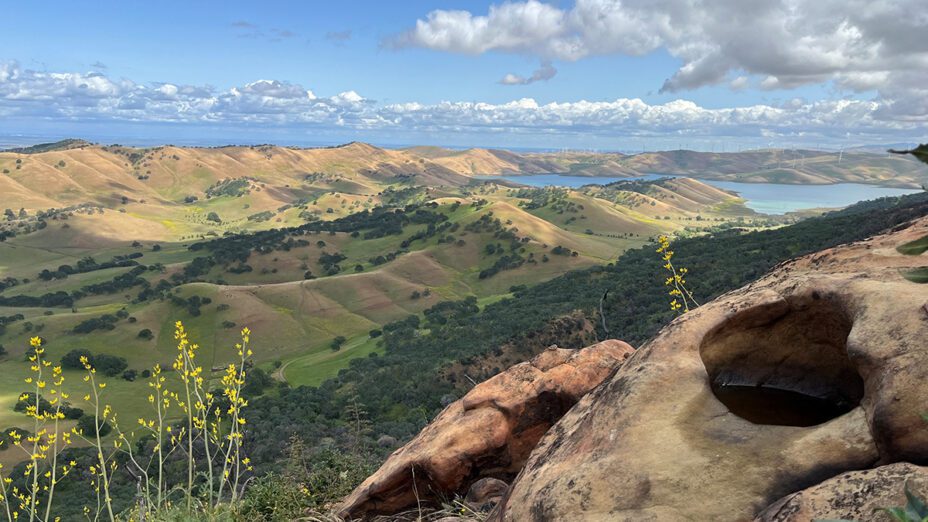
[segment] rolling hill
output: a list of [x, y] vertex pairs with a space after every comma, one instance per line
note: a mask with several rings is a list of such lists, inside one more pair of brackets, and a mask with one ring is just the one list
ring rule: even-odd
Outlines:
[[659, 174], [707, 179], [756, 183], [825, 184], [844, 182], [879, 184], [889, 186], [917, 188], [928, 180], [928, 169], [913, 159], [865, 150], [842, 152], [828, 152], [809, 150], [770, 149], [730, 153], [701, 152], [685, 150], [652, 152], [637, 154], [564, 152], [556, 153], [517, 153], [491, 149], [469, 149], [461, 151], [431, 147], [416, 147], [408, 150], [456, 172], [467, 175], [515, 176], [547, 173], [581, 176], [637, 177], [647, 174]]
[[[773, 161], [771, 152], [716, 158], [703, 155], [527, 154], [477, 149], [458, 151], [428, 147], [388, 150], [361, 143], [329, 148], [303, 149], [270, 146], [200, 148], [100, 146], [74, 140], [0, 153], [0, 208], [9, 208], [0, 222], [0, 341], [5, 350], [6, 375], [17, 375], [25, 369], [24, 355], [30, 336], [41, 335], [53, 360], [76, 348], [126, 358], [126, 380], [155, 364], [167, 365], [174, 355], [173, 322], [183, 319], [211, 369], [227, 364], [240, 328], [247, 325], [262, 342], [256, 350], [257, 365], [282, 382], [316, 385], [347, 367], [352, 359], [384, 352], [379, 332], [386, 325], [414, 317], [441, 302], [473, 297], [482, 308], [520, 290], [573, 270], [613, 263], [623, 252], [649, 244], [657, 234], [692, 236], [727, 228], [770, 228], [794, 219], [755, 215], [734, 195], [689, 177], [623, 181], [579, 188], [535, 188], [473, 177], [485, 173], [552, 173], [633, 176], [643, 169], [755, 178], [757, 167]], [[860, 164], [862, 180], [874, 180], [909, 163], [867, 156], [869, 163], [848, 154], [847, 169], [831, 173], [833, 182]], [[18, 379], [0, 379], [0, 428], [18, 421], [11, 407], [22, 390]], [[145, 398], [131, 395], [128, 383], [116, 382], [112, 388], [114, 407], [132, 409]], [[828, 162], [809, 156], [803, 165]]]
[[[552, 174], [587, 176], [635, 177], [650, 173], [716, 180], [802, 184], [853, 182], [915, 188], [928, 181], [928, 169], [910, 157], [854, 151], [838, 153], [804, 150], [760, 150], [735, 153], [715, 153], [680, 150], [627, 155], [615, 153], [521, 153], [492, 149], [451, 150], [432, 146], [392, 150], [357, 142], [337, 147], [305, 149], [267, 145], [206, 148], [159, 147], [145, 148], [94, 145], [80, 140], [66, 140], [62, 142], [0, 152], [0, 207], [31, 210], [66, 207], [89, 203], [111, 208], [130, 204], [140, 213], [167, 216], [183, 212], [192, 201], [205, 212], [221, 210], [240, 219], [303, 199], [321, 200], [323, 204], [339, 203], [332, 211], [340, 215], [341, 202], [324, 195], [352, 194], [349, 203], [380, 203], [379, 194], [388, 186], [425, 186], [437, 191], [463, 187], [473, 182], [473, 176]], [[248, 208], [228, 208], [235, 205], [210, 204], [213, 195], [248, 193]]]
[[[609, 263], [627, 250], [646, 244], [659, 234], [695, 235], [720, 226], [767, 227], [778, 223], [749, 211], [736, 196], [688, 178], [636, 181], [579, 189], [529, 188], [475, 179], [442, 163], [420, 150], [386, 150], [359, 143], [324, 149], [293, 149], [271, 146], [200, 149], [169, 147], [138, 149], [73, 141], [0, 154], [1, 177], [0, 206], [11, 209], [0, 223], [0, 343], [8, 353], [2, 363], [13, 375], [25, 368], [24, 355], [30, 336], [41, 335], [53, 360], [76, 348], [126, 358], [128, 379], [155, 364], [167, 365], [174, 355], [173, 322], [183, 319], [211, 368], [227, 363], [240, 328], [247, 325], [263, 343], [255, 352], [258, 365], [288, 384], [317, 384], [346, 367], [350, 360], [383, 351], [376, 334], [384, 325], [416, 315], [441, 302], [474, 296], [481, 307], [511, 294], [513, 290], [554, 278], [567, 271]], [[0, 382], [0, 428], [18, 421], [11, 408], [21, 391], [18, 379]], [[112, 386], [114, 407], [134, 408], [143, 397], [133, 397], [119, 381]]]

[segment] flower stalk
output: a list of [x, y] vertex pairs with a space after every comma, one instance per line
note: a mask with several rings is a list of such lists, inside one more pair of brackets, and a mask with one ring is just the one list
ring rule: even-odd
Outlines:
[[665, 235], [659, 235], [658, 240], [659, 246], [656, 252], [661, 254], [661, 258], [664, 263], [663, 268], [670, 272], [670, 276], [665, 281], [665, 286], [671, 287], [668, 293], [671, 297], [670, 308], [680, 314], [688, 312], [699, 305], [692, 293], [686, 285], [686, 281], [684, 277], [689, 271], [684, 267], [677, 267], [673, 264], [672, 259], [674, 255], [674, 251], [670, 249], [671, 246], [669, 237]]

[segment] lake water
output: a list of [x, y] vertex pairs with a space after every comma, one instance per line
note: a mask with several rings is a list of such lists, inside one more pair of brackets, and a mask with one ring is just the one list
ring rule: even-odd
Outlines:
[[[701, 179], [701, 181], [719, 188], [737, 193], [746, 200], [746, 206], [757, 212], [765, 214], [784, 214], [788, 212], [817, 208], [836, 208], [845, 207], [861, 201], [890, 196], [898, 196], [920, 192], [920, 190], [882, 187], [862, 184], [844, 183], [829, 185], [798, 185], [763, 183], [744, 183]], [[560, 186], [574, 188], [592, 184], [603, 185], [618, 181], [633, 179], [642, 179], [651, 180], [670, 176], [650, 175], [632, 178], [568, 176], [547, 174], [539, 175], [486, 177], [483, 179], [502, 179], [535, 187], [552, 186]]]

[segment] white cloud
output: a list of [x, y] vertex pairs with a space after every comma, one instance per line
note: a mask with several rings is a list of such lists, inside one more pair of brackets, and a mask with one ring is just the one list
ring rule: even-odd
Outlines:
[[414, 30], [399, 36], [388, 43], [397, 46], [423, 46], [447, 51], [478, 54], [493, 50], [522, 51], [545, 39], [556, 37], [563, 32], [564, 12], [554, 7], [532, 0], [526, 2], [506, 3], [499, 6], [491, 6], [488, 16], [474, 16], [466, 11], [455, 11], [437, 10], [430, 13], [426, 20], [418, 20]]
[[738, 76], [729, 83], [729, 87], [733, 90], [742, 90], [748, 87], [749, 83], [749, 79], [745, 76]]
[[116, 80], [99, 73], [48, 72], [25, 69], [15, 63], [0, 64], [0, 112], [7, 121], [169, 122], [218, 125], [257, 124], [281, 128], [336, 128], [360, 131], [409, 132], [453, 134], [482, 134], [500, 132], [545, 136], [568, 134], [596, 137], [673, 136], [699, 137], [728, 136], [749, 137], [799, 136], [811, 139], [818, 137], [842, 139], [849, 133], [857, 135], [912, 138], [926, 133], [924, 118], [899, 118], [899, 112], [916, 113], [927, 109], [928, 87], [916, 85], [917, 74], [907, 80], [925, 93], [920, 106], [900, 106], [882, 101], [840, 100], [811, 102], [796, 98], [782, 104], [727, 108], [706, 108], [684, 99], [653, 105], [638, 99], [539, 103], [532, 97], [502, 103], [460, 102], [379, 104], [351, 90], [331, 96], [319, 96], [301, 85], [267, 78], [224, 90], [177, 83], [140, 84], [127, 79]]
[[351, 104], [356, 104], [364, 101], [364, 98], [354, 91], [346, 91], [339, 94], [333, 97], [333, 101], [337, 101], [342, 103]]
[[[664, 83], [661, 91], [674, 92], [732, 81], [734, 73], [761, 77], [760, 88], [779, 89], [831, 81], [850, 92], [878, 91], [886, 110], [883, 116], [910, 120], [928, 117], [923, 93], [928, 81], [928, 22], [924, 0], [763, 0], [754, 1], [734, 0], [577, 0], [571, 8], [561, 8], [534, 0], [526, 0], [492, 5], [484, 16], [464, 11], [435, 10], [416, 22], [415, 27], [385, 42], [394, 48], [421, 47], [455, 53], [478, 54], [494, 51], [534, 55], [548, 60], [555, 59], [572, 61], [598, 55], [644, 55], [662, 48], [683, 63]], [[735, 77], [733, 88], [745, 82]]]
[[547, 81], [554, 77], [557, 73], [557, 69], [552, 66], [549, 62], [545, 62], [537, 69], [536, 69], [530, 77], [525, 77], [511, 73], [504, 76], [499, 83], [505, 85], [525, 85], [540, 81]]

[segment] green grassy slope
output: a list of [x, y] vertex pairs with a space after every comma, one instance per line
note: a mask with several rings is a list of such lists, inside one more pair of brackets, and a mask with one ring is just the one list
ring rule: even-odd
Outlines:
[[[680, 186], [647, 196], [655, 187], [635, 193], [644, 198], [664, 197], [660, 204], [636, 203], [589, 189], [567, 192], [562, 200], [538, 203], [546, 191], [513, 189], [488, 183], [462, 188], [419, 187], [350, 174], [357, 162], [339, 174], [313, 175], [301, 185], [306, 191], [288, 205], [275, 206], [293, 196], [290, 158], [272, 159], [270, 167], [223, 193], [184, 204], [181, 175], [194, 187], [206, 184], [207, 172], [228, 164], [235, 155], [254, 155], [254, 149], [197, 158], [187, 149], [150, 151], [147, 162], [175, 181], [163, 181], [154, 194], [134, 195], [126, 205], [116, 198], [105, 206], [42, 214], [32, 213], [4, 225], [17, 234], [0, 242], [0, 280], [11, 277], [20, 284], [0, 291], [0, 316], [24, 315], [0, 332], [0, 343], [10, 352], [0, 363], [13, 376], [27, 369], [22, 357], [33, 334], [48, 339], [48, 355], [55, 361], [73, 348], [124, 357], [130, 370], [139, 372], [156, 364], [167, 365], [174, 357], [173, 323], [181, 319], [201, 348], [201, 360], [207, 368], [220, 368], [234, 357], [233, 347], [243, 325], [254, 331], [256, 362], [270, 371], [281, 365], [276, 377], [292, 385], [316, 385], [345, 369], [353, 359], [382, 352], [380, 341], [368, 338], [368, 331], [421, 312], [441, 302], [473, 296], [487, 304], [510, 294], [511, 288], [546, 281], [570, 270], [598, 265], [616, 259], [623, 251], [643, 245], [655, 234], [704, 230], [719, 223], [691, 221], [700, 212], [716, 215], [725, 222], [769, 226], [767, 220], [757, 219], [729, 194], [717, 192], [695, 203], [685, 195], [693, 189]], [[392, 214], [413, 203], [402, 226], [383, 234], [376, 232], [382, 220], [350, 225], [352, 219], [389, 202]], [[96, 150], [66, 164], [75, 177], [90, 177], [110, 162], [106, 153], [128, 159], [126, 154]], [[144, 407], [146, 399], [119, 377], [109, 391], [113, 402], [128, 411]], [[41, 271], [56, 273], [91, 256], [98, 264], [132, 256], [133, 264], [39, 279]], [[2, 305], [2, 299], [41, 298], [55, 292], [73, 296], [72, 305]], [[110, 328], [75, 334], [76, 326], [110, 315], [121, 315]], [[0, 393], [12, 398], [23, 391], [15, 378], [0, 384]], [[18, 416], [0, 403], [0, 427], [17, 422]], [[329, 345], [338, 335], [350, 339], [342, 349], [333, 352]], [[337, 274], [324, 260], [338, 253]], [[210, 265], [192, 274], [191, 267], [203, 259]], [[193, 310], [186, 303], [192, 299], [209, 300]], [[247, 218], [265, 207], [268, 219]], [[128, 286], [112, 287], [114, 282], [135, 276]], [[741, 211], [712, 214], [717, 206]], [[214, 211], [222, 222], [206, 219]], [[142, 331], [151, 331], [151, 339], [140, 337]], [[146, 287], [160, 290], [145, 296]]]

